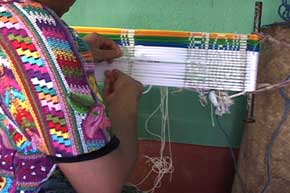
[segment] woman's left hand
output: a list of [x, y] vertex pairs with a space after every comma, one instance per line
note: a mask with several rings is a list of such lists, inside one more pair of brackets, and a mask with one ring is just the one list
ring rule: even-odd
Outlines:
[[97, 34], [98, 33], [91, 33], [83, 38], [83, 40], [87, 42], [90, 47], [91, 50], [95, 61], [98, 62], [106, 61], [108, 62], [112, 62], [113, 59], [117, 58], [122, 56], [122, 52], [120, 48], [113, 40], [109, 39]]

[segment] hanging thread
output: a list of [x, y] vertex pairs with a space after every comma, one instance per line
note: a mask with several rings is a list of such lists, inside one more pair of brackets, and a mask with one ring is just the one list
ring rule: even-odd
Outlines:
[[[153, 173], [157, 175], [155, 178], [153, 187], [146, 191], [144, 192], [153, 193], [154, 193], [157, 188], [161, 187], [161, 182], [163, 178], [166, 174], [170, 174], [170, 181], [172, 178], [172, 174], [174, 171], [173, 161], [172, 158], [171, 139], [169, 117], [168, 101], [169, 93], [168, 88], [160, 88], [160, 92], [161, 98], [160, 104], [157, 107], [149, 116], [145, 123], [145, 130], [150, 134], [153, 136], [157, 137], [161, 142], [161, 146], [159, 154], [159, 157], [151, 157], [146, 155], [145, 157], [147, 160], [146, 162], [152, 165], [151, 169], [145, 176], [136, 186], [138, 186], [144, 183], [148, 178]], [[149, 129], [149, 124], [152, 119], [160, 110], [161, 114], [161, 133], [159, 134], [155, 133]], [[165, 155], [166, 143], [167, 140], [169, 155], [167, 156]]]
[[239, 171], [238, 164], [234, 151], [232, 147], [232, 144], [229, 136], [225, 129], [223, 127], [221, 123], [220, 118], [217, 114], [215, 117], [218, 127], [218, 128], [223, 134], [225, 138], [229, 148], [231, 157], [232, 158], [235, 171], [240, 184], [241, 189], [242, 193], [247, 193], [247, 190], [244, 182], [241, 176]]
[[147, 89], [142, 92], [143, 95], [147, 94], [152, 90], [153, 86], [151, 85], [149, 85]]

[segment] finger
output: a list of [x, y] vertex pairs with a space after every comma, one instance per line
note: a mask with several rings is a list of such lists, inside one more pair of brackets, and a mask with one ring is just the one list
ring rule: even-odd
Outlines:
[[105, 78], [104, 82], [106, 82], [110, 81], [112, 76], [112, 72], [108, 70], [106, 72], [105, 70], [104, 76], [105, 74]]
[[113, 79], [116, 81], [116, 80], [120, 79], [121, 76], [126, 75], [124, 73], [117, 69], [113, 69], [112, 72]]
[[108, 97], [114, 92], [112, 80], [110, 78], [106, 78], [104, 84], [104, 92], [106, 99]]
[[124, 77], [122, 76], [122, 72], [118, 70], [115, 69], [111, 71], [110, 82], [111, 80], [112, 91], [120, 90], [118, 89], [120, 88], [123, 83], [124, 85]]
[[120, 79], [120, 71], [115, 69], [113, 69], [112, 72], [112, 80], [115, 84], [117, 80]]
[[109, 78], [111, 76], [112, 72], [111, 70], [106, 70], [105, 73], [104, 72], [106, 79], [108, 77]]
[[121, 48], [114, 42], [113, 41], [112, 49], [115, 50], [116, 50], [116, 51], [119, 55], [119, 57], [121, 57], [123, 53], [122, 52]]
[[117, 44], [115, 48], [115, 49], [118, 54], [118, 57], [122, 57], [123, 55], [123, 53], [121, 49]]
[[113, 63], [113, 59], [111, 59], [107, 60], [108, 65], [109, 64], [112, 64]]
[[109, 94], [108, 90], [109, 92], [109, 90], [108, 86], [109, 88], [109, 82], [106, 78], [104, 81], [104, 95], [106, 98]]
[[120, 47], [119, 48], [118, 44], [116, 44], [113, 40], [109, 39], [105, 39], [105, 41], [103, 43], [100, 47], [101, 49], [108, 50], [114, 50], [120, 55], [117, 57], [121, 57], [122, 55], [122, 51]]
[[99, 57], [96, 57], [100, 60], [107, 60], [105, 61], [113, 59], [120, 57], [120, 53], [118, 51], [114, 50], [99, 50], [99, 54], [98, 52]]
[[115, 69], [111, 71], [107, 71], [105, 72], [106, 78], [107, 79], [105, 79], [107, 87], [106, 86], [107, 90], [106, 90], [108, 94], [112, 94], [110, 93], [114, 92], [116, 85], [117, 87], [116, 83], [117, 83], [120, 76], [120, 71], [119, 71]]
[[119, 47], [116, 43], [114, 43], [116, 42], [111, 39], [106, 38], [102, 37], [101, 41], [101, 45], [99, 46], [109, 49], [111, 49]]

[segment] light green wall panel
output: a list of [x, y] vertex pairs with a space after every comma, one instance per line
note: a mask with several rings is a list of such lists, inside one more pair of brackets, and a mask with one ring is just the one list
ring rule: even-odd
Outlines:
[[[227, 146], [229, 145], [220, 129], [217, 126], [216, 120], [212, 123], [211, 109], [209, 105], [205, 107], [201, 106], [199, 99], [196, 93], [187, 91], [183, 91], [182, 93], [175, 94], [169, 94], [169, 110], [171, 134], [172, 141], [183, 143], [216, 146]], [[231, 114], [224, 115], [221, 119], [221, 121], [223, 128], [227, 133], [229, 137], [231, 146], [235, 147], [239, 147], [240, 142], [245, 122], [244, 121], [246, 114], [246, 99], [243, 97], [236, 99], [235, 104], [231, 109]], [[160, 96], [159, 89], [155, 88], [150, 93], [143, 96], [141, 104], [140, 121], [140, 139], [150, 139], [154, 138], [144, 130], [145, 121], [156, 107], [160, 104]], [[160, 120], [162, 116], [159, 114], [153, 118], [148, 127], [153, 133], [160, 133], [161, 124]], [[175, 90], [174, 89], [170, 89], [170, 93]], [[212, 126], [214, 122], [215, 127]]]
[[[248, 33], [252, 31], [255, 1], [251, 0], [78, 0], [74, 7], [72, 8], [70, 13], [64, 17], [71, 25], [107, 27], [134, 28], [179, 30], [194, 31], [219, 32], [225, 32]], [[274, 21], [280, 21], [277, 12], [280, 0], [264, 0], [263, 24], [268, 24]]]

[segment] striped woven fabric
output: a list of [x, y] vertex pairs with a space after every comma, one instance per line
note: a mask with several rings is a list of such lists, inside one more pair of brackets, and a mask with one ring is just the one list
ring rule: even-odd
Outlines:
[[111, 65], [104, 64], [97, 67], [97, 77], [100, 81], [104, 78], [102, 74], [105, 69], [112, 68], [118, 68], [147, 85], [165, 86], [174, 87], [191, 88], [210, 89], [240, 91], [251, 91], [255, 90], [260, 40], [259, 36], [253, 34], [247, 35], [243, 34], [187, 32], [147, 30], [134, 30], [86, 27], [74, 27], [79, 33], [84, 34], [95, 32], [103, 35], [116, 41], [122, 47], [124, 54], [123, 58], [117, 60]]

